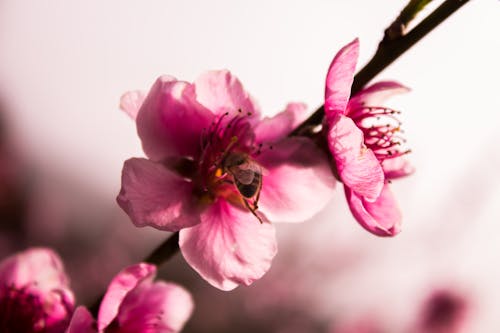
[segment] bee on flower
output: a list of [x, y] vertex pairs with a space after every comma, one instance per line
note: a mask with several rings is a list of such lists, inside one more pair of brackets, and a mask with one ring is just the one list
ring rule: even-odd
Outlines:
[[259, 278], [268, 270], [277, 251], [274, 225], [270, 222], [300, 222], [310, 218], [324, 207], [332, 195], [335, 180], [331, 172], [326, 154], [318, 148], [312, 140], [302, 137], [288, 137], [289, 133], [307, 116], [305, 106], [300, 103], [289, 103], [284, 111], [271, 118], [261, 118], [260, 109], [243, 87], [239, 80], [227, 70], [206, 72], [191, 84], [165, 75], [159, 78], [148, 93], [136, 91], [127, 93], [122, 97], [121, 106], [136, 122], [138, 134], [147, 158], [132, 158], [125, 162], [122, 174], [122, 185], [117, 201], [136, 226], [151, 226], [161, 230], [179, 232], [179, 247], [186, 261], [210, 284], [223, 290], [232, 290], [240, 284], [248, 285]]

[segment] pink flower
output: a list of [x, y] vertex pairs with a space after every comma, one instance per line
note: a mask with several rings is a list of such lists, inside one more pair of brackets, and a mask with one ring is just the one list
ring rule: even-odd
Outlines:
[[144, 150], [149, 159], [133, 158], [125, 162], [122, 175], [122, 187], [117, 201], [130, 217], [136, 226], [149, 226], [168, 231], [180, 231], [179, 245], [184, 258], [204, 279], [217, 288], [230, 291], [240, 284], [249, 285], [267, 271], [277, 250], [274, 227], [268, 221], [298, 222], [310, 218], [327, 203], [332, 193], [334, 182], [326, 157], [310, 139], [286, 136], [305, 118], [305, 105], [297, 103], [289, 104], [285, 111], [272, 118], [261, 119], [259, 108], [242, 86], [239, 80], [227, 71], [212, 71], [204, 74], [192, 84], [169, 77], [160, 77], [147, 95], [136, 91], [122, 96], [121, 107], [136, 120], [137, 129]]
[[0, 331], [4, 333], [52, 333], [63, 332], [69, 321], [74, 305], [74, 297], [72, 292], [69, 288], [69, 283], [59, 256], [50, 249], [40, 248], [33, 248], [7, 258], [0, 262]]
[[410, 151], [400, 148], [405, 141], [401, 136], [400, 123], [396, 116], [400, 112], [381, 106], [386, 98], [409, 90], [397, 82], [390, 81], [376, 83], [364, 89], [349, 99], [354, 73], [359, 51], [359, 43], [357, 38], [340, 50], [331, 63], [326, 80], [325, 103], [325, 119], [327, 130], [329, 149], [333, 155], [339, 176], [344, 185], [346, 197], [351, 211], [356, 219], [365, 229], [378, 236], [393, 236], [400, 232], [401, 214], [388, 184], [390, 180], [410, 174], [414, 170], [403, 157]]
[[88, 310], [82, 306], [78, 307], [75, 312], [68, 328], [67, 333], [168, 333], [179, 332], [183, 327], [193, 311], [193, 302], [190, 293], [177, 284], [162, 282], [153, 282], [156, 272], [156, 266], [144, 263], [140, 263], [129, 267], [117, 274], [111, 282], [100, 306], [97, 322], [95, 322]]

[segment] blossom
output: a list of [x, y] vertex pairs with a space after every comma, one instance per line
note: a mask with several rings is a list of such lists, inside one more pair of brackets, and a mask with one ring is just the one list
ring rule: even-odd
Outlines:
[[468, 299], [463, 295], [455, 291], [447, 289], [438, 289], [433, 291], [423, 305], [422, 312], [415, 329], [415, 333], [455, 333], [464, 332], [469, 319], [470, 303]]
[[63, 332], [73, 311], [74, 301], [73, 293], [69, 288], [69, 283], [60, 258], [55, 252], [46, 248], [32, 248], [22, 252], [18, 253], [7, 258], [0, 262], [0, 331], [6, 333], [52, 333]]
[[148, 93], [132, 92], [122, 96], [121, 107], [136, 120], [137, 131], [148, 159], [132, 158], [125, 162], [122, 174], [122, 187], [117, 200], [136, 226], [149, 226], [172, 232], [179, 231], [179, 245], [185, 260], [210, 284], [223, 290], [232, 290], [240, 284], [249, 285], [267, 271], [277, 251], [274, 226], [268, 221], [285, 222], [297, 222], [312, 218], [330, 199], [335, 182], [326, 157], [310, 139], [287, 136], [306, 117], [304, 104], [290, 102], [285, 110], [274, 117], [261, 119], [259, 108], [243, 87], [239, 80], [227, 71], [209, 71], [192, 83], [185, 82], [166, 76], [160, 77]]
[[181, 330], [193, 311], [193, 303], [190, 293], [177, 284], [160, 281], [153, 282], [156, 272], [156, 266], [144, 263], [140, 263], [126, 268], [116, 275], [109, 286], [100, 305], [97, 322], [92, 317], [88, 310], [81, 305], [77, 308], [71, 320], [67, 333], [153, 333], [173, 333]]
[[344, 183], [345, 194], [351, 211], [358, 222], [368, 231], [379, 236], [394, 236], [400, 231], [401, 213], [388, 184], [392, 180], [412, 173], [413, 169], [403, 157], [410, 151], [402, 148], [405, 141], [401, 136], [400, 123], [396, 116], [399, 112], [383, 106], [383, 102], [392, 95], [408, 91], [406, 87], [394, 81], [379, 82], [364, 88], [350, 99], [350, 92], [359, 51], [359, 43], [357, 38], [340, 50], [331, 63], [327, 76], [325, 94], [325, 119], [329, 149], [333, 156], [340, 180]]

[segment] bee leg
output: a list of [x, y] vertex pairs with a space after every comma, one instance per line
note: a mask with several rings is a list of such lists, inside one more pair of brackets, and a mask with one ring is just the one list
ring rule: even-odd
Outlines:
[[251, 207], [247, 200], [245, 198], [243, 201], [248, 210], [258, 219], [261, 224], [263, 224], [263, 220], [258, 215], [256, 212], [256, 207]]
[[260, 195], [260, 188], [257, 192], [256, 198], [255, 199], [253, 203], [253, 206], [256, 211], [258, 208], [258, 202]]

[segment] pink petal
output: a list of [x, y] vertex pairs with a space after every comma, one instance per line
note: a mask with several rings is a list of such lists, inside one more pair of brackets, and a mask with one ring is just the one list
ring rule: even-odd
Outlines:
[[343, 114], [347, 106], [353, 81], [357, 61], [359, 53], [359, 41], [357, 38], [350, 43], [342, 48], [335, 56], [329, 68], [326, 80], [325, 99], [325, 113], [327, 119], [337, 113]]
[[192, 226], [199, 223], [199, 217], [196, 213], [195, 205], [192, 193], [193, 187], [191, 183], [166, 167], [162, 164], [139, 158], [133, 158], [125, 161], [122, 173], [122, 187], [117, 199], [118, 204], [130, 217], [136, 226], [141, 227], [148, 225], [161, 230], [176, 231], [182, 228]]
[[197, 157], [200, 153], [200, 138], [203, 128], [207, 128], [213, 119], [213, 114], [196, 101], [193, 87], [188, 83], [174, 80], [170, 77], [160, 77], [154, 84], [142, 105], [137, 116], [137, 130], [142, 142], [143, 150], [150, 159], [157, 161], [173, 156], [190, 156]]
[[215, 287], [224, 290], [232, 290], [240, 284], [250, 285], [254, 281], [260, 278], [270, 268], [271, 262], [277, 251], [274, 227], [268, 223], [261, 223], [248, 211], [234, 207], [221, 198], [202, 214], [202, 222], [197, 226], [180, 231], [179, 245], [186, 261], [206, 280]]
[[415, 168], [403, 157], [393, 158], [387, 159], [382, 162], [382, 166], [387, 179], [394, 179], [399, 178], [410, 175], [415, 172]]
[[374, 201], [379, 195], [384, 183], [384, 174], [381, 165], [372, 151], [364, 146], [363, 132], [357, 127], [351, 119], [342, 115], [338, 115], [332, 122], [328, 134], [328, 142], [329, 148], [335, 159], [338, 171], [341, 179], [344, 184], [359, 195], [363, 197], [368, 201]]
[[393, 81], [383, 81], [370, 85], [369, 87], [365, 88], [352, 97], [349, 102], [348, 109], [355, 109], [361, 106], [383, 106], [385, 101], [391, 96], [403, 93], [410, 91], [410, 89], [397, 82]]
[[11, 285], [20, 288], [28, 286], [36, 285], [36, 288], [44, 292], [49, 292], [55, 289], [63, 289], [69, 287], [69, 281], [64, 269], [63, 264], [59, 256], [53, 250], [46, 248], [32, 248], [11, 256], [3, 260], [0, 264], [0, 284], [5, 285]]
[[285, 110], [270, 118], [266, 117], [259, 122], [255, 129], [256, 143], [271, 143], [285, 137], [297, 127], [302, 122], [307, 118], [307, 106], [303, 103], [289, 103]]
[[201, 75], [194, 83], [197, 101], [217, 115], [221, 115], [225, 113], [234, 114], [240, 109], [245, 113], [250, 113], [253, 115], [248, 119], [256, 121], [260, 118], [260, 111], [258, 106], [252, 98], [244, 89], [240, 81], [227, 70], [221, 70], [217, 71], [209, 71]]
[[70, 323], [68, 329], [67, 327], [66, 333], [97, 333], [97, 329], [95, 321], [89, 311], [83, 306], [79, 306], [74, 312]]
[[394, 236], [400, 232], [401, 222], [402, 216], [394, 197], [388, 185], [386, 183], [380, 195], [375, 202], [368, 202], [345, 186], [346, 197], [351, 211], [354, 216], [363, 228], [372, 233], [379, 236]]
[[299, 222], [309, 219], [321, 210], [332, 197], [335, 184], [335, 179], [332, 173], [327, 156], [310, 140], [306, 138], [293, 137], [285, 139], [274, 145], [272, 149], [264, 150], [257, 160], [265, 169], [259, 203], [259, 210], [263, 212], [267, 218], [274, 222]]
[[183, 327], [191, 315], [194, 307], [193, 301], [189, 292], [180, 286], [173, 283], [158, 282], [153, 284], [141, 284], [127, 295], [120, 308], [117, 320], [120, 328], [120, 332], [140, 333], [179, 332]]
[[141, 283], [145, 281], [151, 281], [154, 279], [156, 272], [156, 267], [153, 265], [144, 263], [140, 263], [126, 268], [120, 272], [113, 278], [101, 303], [97, 322], [99, 331], [101, 331], [111, 323], [117, 315], [122, 302], [127, 295], [129, 293]]
[[145, 99], [147, 94], [146, 92], [140, 90], [131, 91], [127, 92], [121, 96], [120, 101], [120, 109], [127, 113], [131, 118], [135, 120], [137, 116], [137, 114]]

